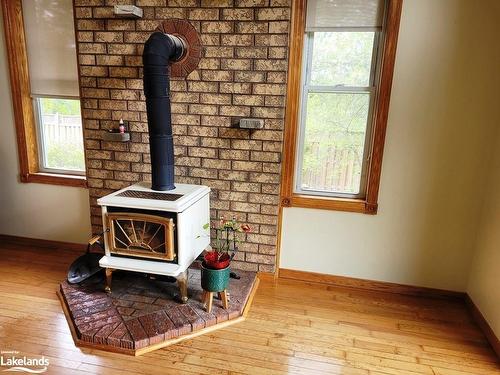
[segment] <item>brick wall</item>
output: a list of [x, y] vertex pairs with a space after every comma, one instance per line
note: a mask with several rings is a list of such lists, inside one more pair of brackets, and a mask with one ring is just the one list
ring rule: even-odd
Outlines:
[[[211, 198], [212, 218], [236, 216], [239, 220], [252, 224], [253, 233], [248, 234], [233, 265], [242, 269], [272, 271], [275, 265], [278, 202], [287, 63], [287, 48], [291, 0], [139, 0], [135, 1], [89, 0], [75, 0], [75, 11], [87, 164], [93, 231], [98, 232], [101, 227], [100, 210], [96, 203], [97, 198], [138, 181], [150, 181], [150, 164], [145, 103], [142, 88], [142, 49], [145, 41], [162, 20], [169, 18], [187, 19], [200, 33], [204, 51], [198, 68], [185, 79], [174, 79], [171, 83], [172, 117], [176, 160], [176, 182], [209, 185], [212, 190]], [[102, 140], [104, 131], [116, 127], [120, 118], [128, 120], [132, 139], [130, 143], [109, 142]], [[144, 18], [136, 20], [113, 18], [113, 4], [134, 4], [144, 9]], [[230, 127], [235, 115], [265, 119], [264, 129], [251, 132]]]

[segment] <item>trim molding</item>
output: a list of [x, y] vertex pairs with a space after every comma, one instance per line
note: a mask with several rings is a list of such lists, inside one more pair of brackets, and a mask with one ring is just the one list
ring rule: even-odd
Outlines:
[[291, 205], [291, 197], [293, 190], [293, 181], [296, 153], [296, 141], [298, 133], [299, 111], [298, 103], [300, 102], [302, 55], [305, 24], [306, 4], [306, 0], [296, 0], [292, 2], [291, 23], [289, 35], [289, 52], [287, 82], [287, 93], [285, 109], [285, 126], [283, 136], [282, 161], [280, 199], [282, 207], [287, 207]]
[[47, 173], [27, 173], [20, 176], [21, 182], [38, 183], [76, 187], [87, 188], [87, 180], [85, 176], [68, 175]]
[[500, 341], [479, 309], [474, 303], [470, 296], [465, 292], [461, 292], [393, 283], [387, 282], [362, 279], [303, 271], [280, 268], [279, 271], [279, 278], [300, 281], [317, 283], [335, 286], [378, 292], [384, 292], [419, 297], [463, 301], [473, 319], [485, 336], [487, 340], [496, 354], [500, 359]]
[[500, 341], [491, 327], [479, 309], [468, 294], [465, 294], [464, 300], [474, 320], [486, 337], [488, 341], [497, 355], [498, 358], [500, 358]]
[[258, 279], [268, 282], [273, 282], [276, 280], [277, 276], [277, 274], [276, 273], [266, 272], [259, 271], [257, 274]]
[[309, 272], [287, 269], [280, 269], [279, 274], [279, 278], [296, 280], [319, 283], [343, 287], [360, 289], [372, 291], [393, 293], [419, 297], [435, 298], [440, 299], [446, 299], [463, 300], [466, 294], [462, 292], [452, 291], [393, 283], [381, 281], [368, 280], [349, 277]]
[[14, 120], [16, 131], [21, 180], [24, 183], [23, 176], [38, 172], [38, 152], [34, 116], [31, 95], [28, 63], [22, 7], [22, 0], [2, 0], [1, 3], [3, 16], [6, 47], [6, 54], [8, 62], [11, 92], [13, 104]]
[[31, 246], [41, 248], [76, 251], [81, 252], [86, 251], [87, 244], [82, 244], [69, 242], [57, 241], [42, 239], [29, 238], [25, 237], [9, 235], [4, 234], [0, 234], [0, 242], [14, 245]]

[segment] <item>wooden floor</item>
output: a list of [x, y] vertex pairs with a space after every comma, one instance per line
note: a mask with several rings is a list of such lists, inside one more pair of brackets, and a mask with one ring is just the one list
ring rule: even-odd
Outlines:
[[0, 350], [17, 350], [24, 355], [43, 355], [50, 359], [49, 374], [187, 374], [195, 373], [212, 374], [367, 374], [371, 375], [398, 374], [458, 375], [469, 374], [500, 374], [499, 363], [482, 334], [472, 322], [462, 303], [368, 292], [281, 280], [277, 284], [267, 280], [262, 280], [247, 321], [140, 357], [133, 357], [75, 347], [56, 293], [60, 281], [64, 279], [67, 267], [79, 253], [46, 248], [29, 248], [20, 245], [0, 244]]

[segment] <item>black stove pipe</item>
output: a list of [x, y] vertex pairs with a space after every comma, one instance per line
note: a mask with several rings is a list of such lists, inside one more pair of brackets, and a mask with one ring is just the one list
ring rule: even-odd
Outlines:
[[186, 49], [184, 42], [178, 37], [160, 32], [154, 32], [145, 44], [143, 55], [144, 74], [143, 79], [147, 112], [152, 174], [152, 190], [162, 191], [174, 189], [174, 154], [171, 118], [169, 72], [168, 63], [179, 61], [185, 53]]

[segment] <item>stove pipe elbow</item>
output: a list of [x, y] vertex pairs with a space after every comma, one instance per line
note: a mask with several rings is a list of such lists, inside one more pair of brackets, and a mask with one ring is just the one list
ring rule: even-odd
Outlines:
[[155, 31], [149, 38], [144, 47], [143, 58], [144, 72], [143, 79], [147, 113], [152, 175], [152, 190], [162, 191], [174, 189], [174, 155], [172, 131], [171, 116], [170, 93], [169, 64], [181, 60], [186, 52], [186, 46], [183, 40], [176, 36]]

